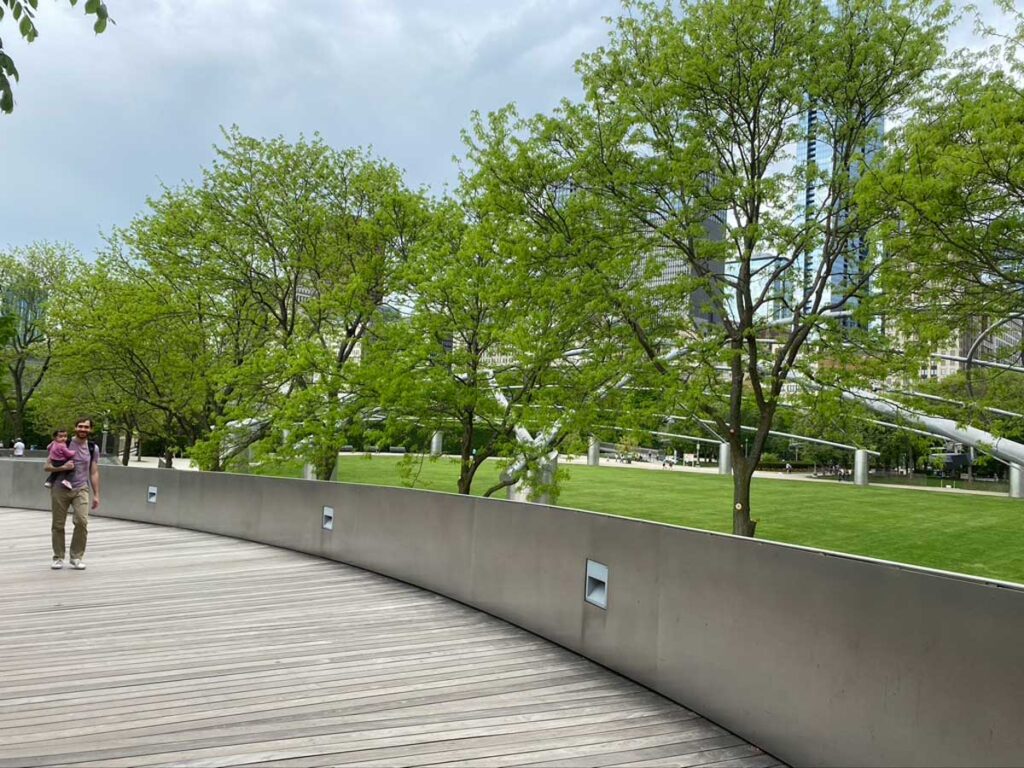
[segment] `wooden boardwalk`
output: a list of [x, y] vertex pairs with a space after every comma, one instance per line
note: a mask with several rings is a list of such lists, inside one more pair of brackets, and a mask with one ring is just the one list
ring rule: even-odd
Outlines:
[[100, 518], [92, 519], [86, 572], [49, 570], [49, 514], [0, 508], [0, 766], [228, 766], [427, 765], [466, 766], [774, 766], [778, 761], [691, 712], [576, 655], [506, 623], [429, 592], [347, 566], [257, 544], [193, 532]]

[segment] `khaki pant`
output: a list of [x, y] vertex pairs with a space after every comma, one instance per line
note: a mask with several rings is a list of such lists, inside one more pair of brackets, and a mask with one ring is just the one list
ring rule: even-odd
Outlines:
[[80, 559], [84, 557], [87, 542], [90, 499], [88, 487], [73, 490], [65, 488], [58, 482], [51, 489], [52, 528], [51, 526], [53, 555], [54, 559], [63, 559], [66, 545], [65, 532], [66, 517], [70, 506], [72, 512], [74, 527], [71, 543], [70, 559]]

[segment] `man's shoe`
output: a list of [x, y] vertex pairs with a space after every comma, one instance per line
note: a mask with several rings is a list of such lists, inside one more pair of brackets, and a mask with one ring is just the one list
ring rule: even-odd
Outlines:
[[71, 559], [70, 562], [70, 568], [77, 570], [85, 570], [86, 566], [81, 559]]
[[51, 565], [51, 569], [56, 570], [63, 568], [63, 559], [53, 558]]

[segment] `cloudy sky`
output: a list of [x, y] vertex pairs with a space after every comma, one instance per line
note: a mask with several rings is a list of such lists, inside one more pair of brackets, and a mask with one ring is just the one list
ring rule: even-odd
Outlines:
[[[194, 179], [211, 158], [221, 125], [237, 124], [247, 134], [264, 136], [320, 132], [332, 146], [368, 146], [405, 169], [408, 183], [440, 189], [456, 177], [451, 157], [462, 151], [459, 134], [472, 110], [488, 111], [514, 100], [525, 114], [549, 109], [563, 96], [577, 97], [580, 86], [571, 66], [580, 53], [602, 44], [607, 28], [604, 17], [618, 14], [619, 0], [170, 0], [106, 0], [116, 24], [97, 37], [82, 12], [63, 1], [40, 3], [37, 42], [25, 46], [5, 19], [0, 30], [21, 74], [13, 116], [0, 116], [0, 249], [43, 239], [72, 242], [88, 258], [102, 243], [102, 232], [127, 223], [164, 184]], [[956, 34], [959, 43], [972, 43], [969, 23]]]

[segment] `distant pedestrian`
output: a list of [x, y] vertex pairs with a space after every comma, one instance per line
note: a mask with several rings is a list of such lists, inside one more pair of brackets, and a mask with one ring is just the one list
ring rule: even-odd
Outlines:
[[13, 453], [14, 457], [24, 457], [25, 453], [25, 444], [19, 436], [13, 444]]
[[43, 469], [48, 473], [58, 472], [67, 473], [71, 488], [67, 488], [57, 481], [50, 489], [52, 518], [51, 528], [53, 556], [51, 569], [62, 569], [66, 544], [65, 527], [68, 510], [72, 512], [74, 527], [70, 550], [70, 566], [77, 571], [86, 569], [83, 560], [86, 548], [90, 507], [93, 511], [100, 506], [99, 447], [88, 438], [92, 430], [92, 419], [87, 417], [76, 420], [75, 435], [68, 446], [74, 453], [74, 459], [59, 467], [54, 466], [48, 457]]

